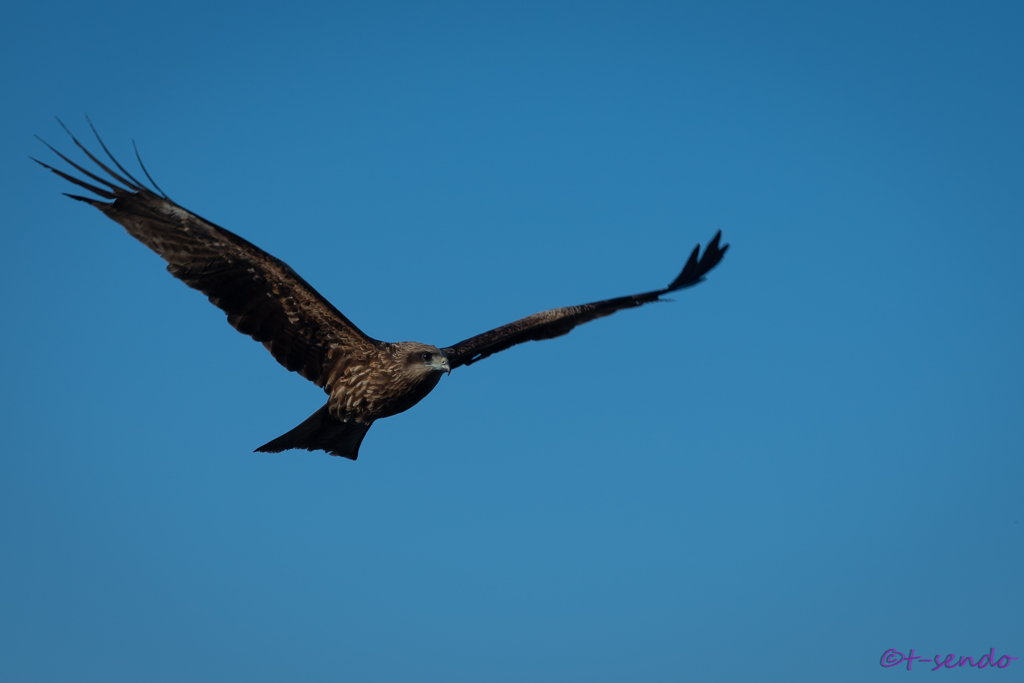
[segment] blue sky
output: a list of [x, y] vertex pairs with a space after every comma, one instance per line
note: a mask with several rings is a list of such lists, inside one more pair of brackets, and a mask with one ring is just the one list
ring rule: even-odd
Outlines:
[[[908, 675], [878, 665], [883, 651], [1022, 657], [1001, 672], [960, 669], [957, 677], [1015, 679], [1024, 668], [1023, 330], [1024, 181], [1022, 12], [1015, 3], [328, 4], [40, 3], [3, 9], [0, 163], [5, 211], [0, 285], [6, 293], [0, 468], [0, 679], [27, 681], [773, 681], [870, 681]], [[446, 345], [539, 310], [657, 288], [674, 278], [691, 248], [720, 230], [733, 249], [705, 283], [664, 304], [626, 312], [454, 371], [415, 409], [373, 426], [355, 463], [314, 453], [252, 454], [322, 405], [324, 394], [227, 326], [220, 311], [162, 271], [163, 262], [97, 211], [59, 196], [68, 186], [27, 159], [54, 159], [31, 135], [71, 149], [53, 114], [86, 139], [86, 112], [124, 164], [135, 139], [151, 173], [172, 198], [285, 260], [372, 337]], [[918, 662], [912, 676], [941, 676]]]

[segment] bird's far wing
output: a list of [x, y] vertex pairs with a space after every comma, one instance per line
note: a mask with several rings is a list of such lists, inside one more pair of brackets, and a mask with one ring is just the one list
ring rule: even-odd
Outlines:
[[101, 147], [121, 173], [117, 173], [94, 156], [72, 134], [72, 139], [98, 168], [91, 173], [44, 142], [56, 154], [95, 184], [35, 161], [65, 179], [95, 194], [98, 198], [70, 194], [66, 195], [94, 206], [167, 261], [169, 273], [208, 296], [210, 301], [227, 314], [230, 325], [263, 344], [280, 364], [323, 387], [332, 369], [329, 359], [357, 349], [380, 344], [360, 330], [285, 263], [230, 232], [182, 208], [157, 189], [159, 195], [131, 176], [110, 154], [97, 135]]
[[721, 230], [708, 243], [703, 255], [699, 257], [700, 244], [695, 247], [681, 273], [667, 288], [659, 290], [580, 305], [547, 310], [521, 319], [465, 340], [442, 350], [449, 357], [449, 364], [452, 369], [462, 365], [469, 365], [496, 353], [525, 342], [549, 339], [564, 335], [577, 326], [595, 319], [610, 315], [620, 310], [639, 306], [659, 300], [662, 295], [692, 286], [704, 280], [706, 275], [723, 257], [729, 245], [719, 246]]

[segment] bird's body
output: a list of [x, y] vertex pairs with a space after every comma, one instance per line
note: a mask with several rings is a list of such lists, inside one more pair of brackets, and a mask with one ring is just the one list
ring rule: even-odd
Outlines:
[[329, 353], [332, 369], [324, 388], [331, 397], [328, 403], [332, 415], [340, 419], [345, 415], [372, 416], [376, 419], [392, 416], [409, 409], [421, 400], [435, 387], [443, 373], [448, 369], [447, 361], [438, 348], [414, 342], [403, 342], [398, 344], [386, 343], [358, 354]]
[[720, 261], [729, 245], [719, 247], [720, 232], [714, 237], [699, 260], [697, 245], [680, 275], [665, 289], [538, 313], [444, 348], [413, 342], [386, 343], [367, 336], [283, 262], [228, 231], [182, 208], [157, 189], [153, 191], [131, 176], [98, 141], [121, 174], [102, 163], [72, 136], [73, 141], [110, 179], [90, 172], [53, 149], [59, 156], [97, 184], [93, 184], [38, 162], [48, 169], [100, 197], [67, 195], [95, 206], [168, 262], [168, 271], [189, 286], [206, 294], [211, 302], [226, 313], [229, 324], [263, 344], [282, 365], [325, 389], [329, 401], [299, 426], [256, 450], [274, 452], [295, 448], [321, 450], [355, 460], [362, 439], [374, 421], [406, 411], [430, 393], [444, 373], [462, 365], [468, 365], [522, 342], [559, 337], [582, 323], [660, 299], [660, 295], [696, 284]]
[[[362, 438], [374, 421], [403, 412], [422, 400], [437, 384], [443, 373], [449, 370], [448, 360], [438, 348], [414, 342], [380, 343], [371, 348], [362, 348], [353, 353], [346, 353], [344, 347], [338, 347], [329, 352], [328, 359], [331, 368], [324, 388], [329, 396], [328, 402], [300, 426], [256, 450], [268, 452], [278, 452], [292, 448], [322, 449], [334, 454], [355, 457]], [[353, 444], [348, 441], [353, 438], [358, 440]], [[341, 448], [334, 442], [341, 440]]]

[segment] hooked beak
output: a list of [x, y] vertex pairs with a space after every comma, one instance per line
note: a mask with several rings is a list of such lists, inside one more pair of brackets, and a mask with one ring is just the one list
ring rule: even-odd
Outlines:
[[450, 365], [447, 356], [443, 356], [443, 359], [441, 363], [441, 370], [449, 375], [451, 371]]

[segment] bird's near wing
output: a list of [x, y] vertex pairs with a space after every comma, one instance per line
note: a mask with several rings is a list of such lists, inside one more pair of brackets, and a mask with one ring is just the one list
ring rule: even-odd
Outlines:
[[94, 184], [34, 160], [61, 177], [93, 193], [96, 197], [66, 195], [94, 206], [122, 226], [133, 236], [166, 260], [169, 273], [208, 296], [210, 301], [227, 314], [230, 325], [263, 344], [283, 366], [324, 387], [334, 364], [329, 359], [381, 344], [362, 332], [285, 263], [230, 232], [190, 212], [170, 200], [153, 181], [155, 193], [128, 173], [114, 158], [97, 135], [97, 140], [120, 174], [101, 162], [72, 135], [72, 139], [98, 168], [91, 173], [44, 142], [54, 152]]
[[636, 307], [659, 300], [662, 295], [695, 285], [704, 280], [706, 274], [721, 261], [729, 245], [719, 246], [721, 230], [708, 243], [703, 255], [699, 257], [700, 244], [695, 247], [679, 276], [666, 288], [654, 291], [580, 305], [547, 310], [521, 319], [465, 340], [442, 350], [449, 357], [449, 364], [452, 369], [462, 365], [469, 365], [496, 353], [525, 342], [549, 339], [567, 334], [578, 325], [609, 315], [623, 309]]

